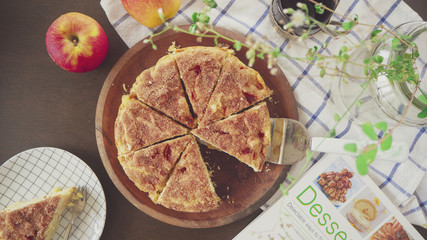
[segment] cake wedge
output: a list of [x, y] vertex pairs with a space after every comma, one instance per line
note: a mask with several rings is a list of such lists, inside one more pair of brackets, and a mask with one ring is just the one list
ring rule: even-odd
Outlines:
[[257, 172], [261, 171], [267, 156], [267, 149], [271, 142], [270, 123], [270, 119], [268, 109], [266, 103], [263, 102], [255, 106], [238, 114], [232, 115], [227, 118], [214, 123], [210, 125], [198, 128], [192, 131], [193, 134], [208, 144], [235, 157], [242, 162], [253, 168]]
[[122, 102], [119, 108], [118, 115], [115, 122], [115, 141], [118, 152], [118, 155], [125, 154], [151, 145], [158, 142], [178, 136], [183, 135], [187, 133], [187, 129], [171, 119], [155, 111], [133, 97], [125, 94], [122, 98]]
[[265, 83], [263, 79], [257, 71], [247, 66], [235, 56], [231, 56], [226, 59], [216, 86], [211, 96], [203, 118], [199, 122], [199, 126], [205, 126], [222, 119], [230, 115], [241, 111], [257, 103], [270, 96], [272, 92]]
[[21, 240], [25, 239], [40, 240], [48, 240], [52, 238], [59, 223], [62, 213], [70, 202], [76, 190], [73, 186], [59, 191], [54, 191], [48, 195], [25, 202], [16, 202], [0, 212], [0, 240]]
[[207, 212], [218, 208], [220, 199], [216, 193], [207, 168], [204, 162], [197, 143], [194, 137], [184, 151], [180, 159], [172, 172], [170, 177], [157, 202], [165, 207], [178, 211], [187, 212]]
[[170, 173], [184, 150], [187, 146], [190, 140], [195, 136], [187, 135], [185, 136], [159, 143], [143, 149], [119, 156], [118, 158], [126, 174], [129, 178], [142, 191], [147, 192], [152, 201], [156, 202], [159, 196], [159, 194], [163, 189]]
[[181, 81], [175, 61], [173, 56], [167, 55], [157, 61], [156, 65], [143, 71], [137, 78], [130, 91], [130, 94], [134, 96], [139, 100], [170, 117], [176, 121], [190, 128], [195, 127], [195, 122], [190, 110]]
[[211, 95], [215, 87], [221, 71], [226, 59], [234, 53], [232, 49], [217, 47], [211, 47], [196, 46], [179, 49], [177, 49], [173, 52], [181, 78], [185, 87], [185, 90], [192, 107], [195, 117], [202, 120], [207, 105]]

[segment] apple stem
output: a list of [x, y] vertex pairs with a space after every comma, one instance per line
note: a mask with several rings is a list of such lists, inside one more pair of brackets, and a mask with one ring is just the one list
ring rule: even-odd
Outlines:
[[72, 37], [72, 41], [75, 47], [76, 46], [78, 45], [78, 37], [74, 36]]

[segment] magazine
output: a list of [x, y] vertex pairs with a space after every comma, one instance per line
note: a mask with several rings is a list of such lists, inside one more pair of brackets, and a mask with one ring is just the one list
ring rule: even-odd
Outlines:
[[377, 240], [390, 239], [413, 240], [424, 239], [368, 176], [362, 176], [357, 173], [354, 157], [335, 155], [329, 154], [308, 170], [304, 175], [290, 190], [288, 195], [284, 196], [261, 214], [241, 232], [233, 240], [264, 239], [304, 239], [323, 240], [332, 239], [336, 240], [353, 239], [362, 239]]

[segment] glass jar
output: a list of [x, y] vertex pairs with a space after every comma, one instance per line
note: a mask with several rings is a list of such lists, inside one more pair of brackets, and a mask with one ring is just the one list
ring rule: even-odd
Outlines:
[[[347, 111], [352, 119], [359, 122], [364, 122], [368, 121], [374, 123], [381, 121], [385, 121], [394, 124], [401, 122], [407, 125], [422, 127], [427, 127], [427, 118], [420, 118], [417, 116], [427, 105], [420, 97], [422, 93], [427, 94], [427, 22], [410, 22], [399, 25], [391, 31], [395, 33], [410, 36], [409, 42], [413, 42], [417, 44], [420, 55], [414, 66], [419, 75], [420, 84], [418, 90], [414, 84], [406, 82], [401, 83], [389, 80], [386, 75], [380, 75], [376, 81], [370, 81], [368, 85], [364, 85], [365, 79], [350, 77], [341, 78], [339, 81], [332, 81], [331, 93], [333, 102], [337, 105], [341, 115]], [[392, 38], [377, 44], [358, 49], [350, 55], [351, 61], [361, 62], [361, 66], [356, 66], [351, 63], [347, 69], [350, 75], [363, 77], [364, 70], [363, 61], [366, 57], [377, 55], [384, 57], [383, 65], [395, 60], [397, 55], [406, 53], [408, 49], [404, 48], [400, 51], [396, 52], [392, 50]], [[371, 47], [372, 51], [367, 50]]]

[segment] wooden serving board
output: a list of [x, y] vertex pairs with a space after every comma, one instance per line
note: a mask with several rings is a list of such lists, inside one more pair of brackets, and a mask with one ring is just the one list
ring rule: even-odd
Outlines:
[[[231, 223], [245, 217], [257, 210], [276, 192], [285, 178], [290, 166], [267, 164], [262, 172], [256, 173], [249, 167], [225, 153], [210, 149], [200, 144], [201, 151], [205, 161], [213, 172], [213, 181], [216, 186], [216, 192], [222, 200], [220, 207], [216, 210], [205, 213], [190, 213], [178, 212], [153, 203], [146, 193], [142, 192], [128, 178], [124, 172], [117, 158], [117, 151], [114, 140], [114, 125], [122, 95], [128, 94], [136, 78], [142, 71], [155, 65], [158, 59], [166, 54], [169, 46], [174, 42], [179, 46], [183, 47], [200, 45], [205, 46], [215, 46], [213, 39], [205, 39], [201, 42], [197, 41], [196, 37], [182, 33], [169, 31], [153, 39], [158, 49], [154, 51], [150, 43], [145, 44], [141, 41], [127, 51], [114, 66], [106, 79], [98, 99], [96, 114], [96, 138], [100, 155], [107, 172], [118, 189], [132, 204], [145, 213], [161, 221], [177, 226], [193, 228], [207, 228], [219, 226]], [[298, 120], [298, 111], [292, 90], [284, 74], [280, 71], [275, 75], [271, 75], [266, 60], [256, 59], [253, 68], [259, 72], [267, 84], [274, 92], [272, 99], [267, 100], [271, 117], [285, 117]], [[245, 41], [245, 37], [222, 28], [214, 28], [220, 33], [243, 42]], [[235, 54], [242, 61], [247, 64], [245, 54], [247, 49], [243, 49]], [[218, 41], [233, 46], [228, 41]], [[183, 27], [188, 29], [188, 25]]]

